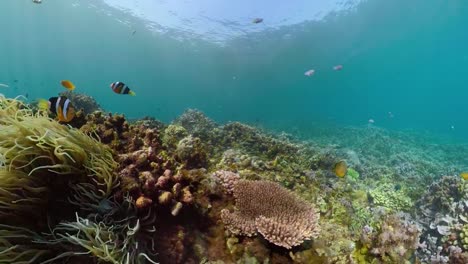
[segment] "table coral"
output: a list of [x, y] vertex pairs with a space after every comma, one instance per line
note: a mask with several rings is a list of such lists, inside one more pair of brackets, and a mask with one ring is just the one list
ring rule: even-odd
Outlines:
[[[305, 240], [317, 237], [320, 229], [318, 225], [319, 215], [315, 208], [286, 189], [274, 182], [260, 181], [239, 180], [234, 182], [233, 191], [237, 208], [234, 212], [230, 212], [226, 209], [221, 211], [221, 217], [227, 229], [236, 234], [251, 236], [260, 233], [269, 241], [274, 244], [287, 248], [299, 245]], [[218, 173], [219, 177], [225, 177], [226, 173]]]

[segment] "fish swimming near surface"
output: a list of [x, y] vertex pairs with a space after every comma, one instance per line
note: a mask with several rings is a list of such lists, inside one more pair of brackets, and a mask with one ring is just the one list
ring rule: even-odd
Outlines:
[[69, 90], [70, 90], [70, 91], [75, 89], [75, 86], [71, 81], [67, 80], [62, 80], [61, 83], [63, 87]]
[[127, 85], [121, 82], [113, 82], [115, 83], [111, 83], [110, 86], [113, 91], [118, 94], [128, 94], [134, 96], [136, 95]]
[[303, 74], [306, 76], [311, 76], [316, 72], [314, 71], [316, 70], [312, 69], [307, 71]]
[[464, 180], [468, 180], [468, 172], [462, 172], [461, 174], [460, 172], [460, 177]]
[[333, 70], [338, 71], [343, 69], [343, 66], [341, 65], [337, 65], [333, 67]]
[[343, 178], [347, 173], [347, 165], [345, 161], [343, 159], [335, 164], [333, 168], [333, 173], [334, 171], [335, 175], [341, 178]]
[[70, 100], [65, 96], [62, 96], [58, 97], [52, 97], [47, 100], [43, 99], [39, 99], [38, 105], [39, 109], [46, 110], [48, 110], [53, 113], [56, 114], [58, 121], [67, 123], [71, 121], [75, 116], [75, 109]]
[[263, 18], [256, 18], [252, 20], [252, 23], [257, 24], [258, 24], [263, 22]]

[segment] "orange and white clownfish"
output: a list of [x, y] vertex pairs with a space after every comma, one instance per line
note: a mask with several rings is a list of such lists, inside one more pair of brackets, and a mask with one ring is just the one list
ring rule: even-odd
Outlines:
[[64, 96], [59, 96], [61, 97], [52, 97], [47, 100], [43, 99], [39, 99], [38, 107], [43, 110], [48, 110], [55, 114], [56, 114], [58, 121], [67, 123], [71, 121], [75, 116], [75, 109], [71, 102], [68, 98]]
[[128, 94], [134, 96], [136, 95], [127, 85], [121, 82], [113, 82], [115, 83], [111, 83], [110, 86], [113, 91], [118, 94]]

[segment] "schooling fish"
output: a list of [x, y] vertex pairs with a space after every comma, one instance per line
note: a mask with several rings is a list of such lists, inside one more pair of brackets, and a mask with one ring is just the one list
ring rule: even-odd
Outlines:
[[337, 176], [341, 178], [345, 176], [347, 172], [347, 165], [345, 161], [344, 160], [337, 162], [334, 166], [333, 171], [335, 174]]
[[63, 87], [69, 90], [74, 90], [75, 88], [75, 86], [71, 81], [67, 80], [62, 80], [61, 83]]
[[42, 3], [42, 0], [32, 0], [33, 3], [40, 4]]
[[111, 84], [110, 85], [111, 88], [115, 93], [120, 94], [128, 94], [134, 96], [136, 95], [128, 86], [121, 82], [115, 82]]
[[43, 99], [39, 99], [38, 105], [39, 109], [46, 110], [48, 110], [57, 115], [57, 117], [58, 121], [63, 122], [69, 122], [74, 118], [75, 114], [75, 109], [72, 104], [70, 100], [66, 97], [65, 96], [61, 96], [59, 97], [52, 97], [47, 100]]
[[252, 23], [257, 24], [258, 24], [263, 22], [263, 18], [256, 18], [252, 20]]

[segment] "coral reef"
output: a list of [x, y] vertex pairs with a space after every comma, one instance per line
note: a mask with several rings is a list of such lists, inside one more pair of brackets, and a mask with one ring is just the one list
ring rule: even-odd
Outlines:
[[83, 111], [84, 115], [90, 114], [97, 111], [102, 112], [103, 112], [103, 110], [94, 98], [85, 94], [73, 92], [74, 91], [66, 91], [59, 94], [61, 96], [65, 96], [71, 100], [72, 101], [75, 108]]
[[403, 263], [408, 260], [419, 246], [419, 237], [420, 231], [416, 225], [403, 217], [395, 214], [383, 214], [381, 217], [378, 225], [374, 227], [370, 226], [363, 228], [360, 241], [360, 247], [356, 248], [354, 256], [355, 260], [359, 263], [375, 263], [372, 261], [379, 261], [376, 263]]
[[413, 205], [412, 200], [405, 194], [404, 190], [400, 189], [396, 189], [394, 184], [390, 183], [383, 183], [376, 187], [372, 189], [368, 192], [373, 204], [377, 206], [383, 206], [390, 209], [397, 211], [408, 211]]
[[[0, 263], [54, 263], [64, 261], [71, 263], [370, 263], [467, 263], [468, 233], [467, 182], [451, 175], [464, 164], [461, 158], [468, 154], [468, 148], [427, 144], [424, 140], [406, 134], [394, 133], [375, 128], [345, 128], [323, 135], [308, 142], [296, 140], [286, 133], [272, 134], [238, 122], [219, 125], [197, 110], [188, 110], [168, 126], [150, 117], [139, 120], [128, 120], [122, 115], [106, 114], [96, 110], [97, 105], [75, 105], [85, 109], [70, 125], [60, 124], [16, 100], [0, 97], [0, 104], [0, 231]], [[333, 164], [344, 159], [349, 166], [346, 177], [339, 178], [332, 172]]]
[[423, 247], [418, 252], [419, 256], [423, 261], [441, 263], [467, 263], [458, 261], [467, 258], [467, 251], [466, 226], [468, 226], [468, 183], [457, 177], [444, 176], [438, 181], [430, 185], [426, 193], [416, 202], [416, 214], [418, 221], [423, 226], [422, 241]]
[[[225, 209], [221, 211], [221, 218], [228, 229], [234, 234], [250, 236], [254, 235], [258, 232], [269, 241], [274, 244], [290, 249], [291, 247], [299, 245], [305, 240], [317, 237], [319, 233], [319, 228], [318, 224], [319, 216], [315, 208], [310, 205], [276, 183], [265, 181], [232, 180], [236, 178], [232, 174], [223, 171], [213, 174], [217, 177], [221, 178], [221, 182], [227, 187], [228, 192], [232, 191], [236, 201], [236, 209], [233, 213]], [[232, 187], [225, 183], [233, 183]]]
[[[53, 238], [41, 234], [48, 227], [60, 227], [61, 221], [76, 213], [87, 216], [106, 214], [108, 209], [103, 205], [111, 196], [118, 183], [114, 170], [117, 166], [109, 148], [76, 129], [62, 125], [40, 113], [36, 114], [30, 109], [18, 101], [0, 97], [0, 123], [2, 127], [0, 134], [0, 149], [1, 157], [0, 180], [1, 222], [0, 233], [2, 238], [0, 256], [2, 263], [30, 263], [38, 261], [45, 263], [64, 257], [82, 256], [87, 255], [91, 257], [96, 252], [88, 251], [84, 252], [76, 251], [64, 252]], [[98, 232], [97, 226], [87, 227], [93, 232]]]

